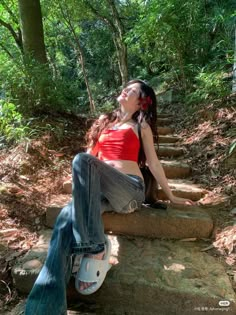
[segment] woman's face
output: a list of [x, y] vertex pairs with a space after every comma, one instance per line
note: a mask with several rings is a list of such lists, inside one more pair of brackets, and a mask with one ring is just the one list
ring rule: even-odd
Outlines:
[[139, 101], [140, 97], [140, 84], [138, 83], [133, 83], [124, 88], [119, 96], [118, 96], [117, 100], [120, 104], [125, 110], [134, 112], [140, 109]]

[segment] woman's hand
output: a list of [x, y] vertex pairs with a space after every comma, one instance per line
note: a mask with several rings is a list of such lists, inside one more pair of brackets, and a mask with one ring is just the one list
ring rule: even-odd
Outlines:
[[186, 206], [190, 205], [188, 206], [192, 205], [196, 205], [196, 202], [192, 201], [192, 200], [179, 197], [172, 195], [170, 199], [171, 203], [178, 205], [188, 205]]

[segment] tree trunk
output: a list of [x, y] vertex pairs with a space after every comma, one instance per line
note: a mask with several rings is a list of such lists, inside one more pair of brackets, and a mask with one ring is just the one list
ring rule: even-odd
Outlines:
[[127, 51], [127, 47], [123, 40], [125, 31], [115, 4], [114, 0], [107, 0], [108, 3], [111, 9], [114, 20], [114, 24], [116, 31], [113, 35], [114, 40], [117, 52], [119, 68], [121, 74], [122, 84], [123, 85], [125, 85], [128, 81], [128, 72]]
[[84, 58], [83, 51], [83, 50], [80, 43], [79, 38], [73, 25], [69, 16], [65, 14], [65, 6], [64, 8], [61, 4], [60, 7], [61, 13], [68, 27], [68, 28], [72, 33], [74, 37], [75, 43], [76, 44], [72, 43], [72, 46], [74, 46], [82, 69], [83, 74], [86, 87], [89, 100], [90, 108], [90, 112], [93, 113], [95, 112], [95, 106], [91, 91], [88, 78], [87, 76]]
[[91, 12], [108, 25], [112, 33], [112, 36], [115, 47], [118, 60], [119, 69], [121, 77], [122, 82], [122, 86], [126, 84], [128, 80], [128, 72], [127, 51], [127, 47], [123, 40], [124, 38], [125, 31], [115, 4], [114, 0], [107, 0], [107, 3], [110, 8], [112, 12], [112, 20], [104, 15], [100, 13], [100, 11], [94, 8], [89, 1], [85, 1], [87, 6], [91, 11]]
[[95, 112], [95, 105], [93, 100], [92, 95], [89, 84], [86, 72], [84, 60], [82, 49], [78, 40], [76, 40], [77, 48], [77, 53], [82, 69], [86, 86], [89, 99], [90, 108], [90, 112], [93, 113]]
[[125, 44], [123, 43], [122, 39], [117, 38], [114, 36], [113, 38], [116, 49], [118, 59], [118, 63], [121, 76], [122, 83], [123, 87], [128, 81], [128, 74], [127, 55], [127, 48]]
[[18, 0], [22, 31], [23, 46], [24, 50], [24, 54], [26, 58], [31, 57], [41, 64], [47, 63], [46, 51], [45, 49], [43, 27], [41, 9], [40, 4], [40, 0]]

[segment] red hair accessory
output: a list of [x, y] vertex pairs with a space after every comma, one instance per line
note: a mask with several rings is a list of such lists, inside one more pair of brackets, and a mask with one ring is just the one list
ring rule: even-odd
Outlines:
[[152, 100], [150, 96], [148, 96], [144, 98], [141, 98], [140, 102], [141, 106], [141, 110], [145, 110], [144, 111], [148, 109], [148, 107], [152, 104]]

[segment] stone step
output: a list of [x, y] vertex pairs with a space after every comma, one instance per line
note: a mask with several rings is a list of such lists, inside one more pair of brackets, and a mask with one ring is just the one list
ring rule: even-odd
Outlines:
[[166, 135], [159, 135], [158, 139], [159, 143], [160, 144], [165, 143], [169, 144], [171, 143], [175, 143], [180, 140], [180, 138], [176, 136]]
[[191, 168], [187, 163], [183, 161], [169, 160], [160, 160], [161, 163], [165, 172], [166, 177], [169, 179], [180, 179], [185, 178], [191, 174]]
[[144, 207], [134, 213], [125, 215], [112, 212], [105, 212], [103, 215], [104, 226], [106, 231], [109, 231], [115, 234], [140, 236], [156, 238], [170, 238], [174, 239], [189, 238], [206, 238], [211, 235], [213, 227], [213, 221], [205, 211], [200, 208], [195, 206], [191, 207], [186, 207], [182, 206], [177, 209], [172, 206], [168, 205], [167, 210], [155, 209]]
[[[229, 279], [221, 263], [213, 257], [201, 251], [207, 245], [202, 242], [194, 242], [169, 241], [153, 239], [145, 239], [141, 237], [130, 238], [122, 236], [110, 235], [109, 237], [112, 243], [112, 254], [119, 262], [109, 271], [101, 288], [94, 294], [87, 296], [80, 296], [74, 288], [74, 277], [71, 278], [67, 291], [69, 309], [72, 303], [79, 308], [81, 302], [88, 305], [88, 310], [92, 306], [97, 315], [152, 315], [156, 314], [165, 315], [183, 315], [202, 314], [208, 312], [215, 315], [225, 313], [232, 315], [236, 313], [236, 297]], [[51, 232], [47, 230], [43, 232], [37, 245], [23, 257], [18, 260], [12, 271], [15, 286], [20, 292], [25, 294], [29, 293], [45, 260]], [[219, 305], [220, 301], [228, 301], [229, 306], [224, 309]]]
[[173, 133], [174, 129], [170, 127], [159, 127], [157, 128], [158, 134], [159, 135], [168, 135]]
[[[113, 212], [111, 208], [106, 208], [107, 212], [103, 213], [103, 217], [104, 227], [106, 231], [111, 231], [116, 234], [134, 235], [138, 236], [153, 237], [157, 238], [160, 237], [177, 239], [193, 237], [200, 238], [206, 238], [210, 236], [213, 228], [213, 224], [212, 220], [204, 210], [196, 206], [181, 206], [175, 207], [168, 205], [167, 210], [155, 209], [143, 206], [141, 209], [129, 214], [120, 214]], [[61, 210], [70, 200], [69, 196], [65, 195], [60, 196], [55, 196], [51, 201], [46, 210], [46, 226], [53, 227], [57, 216]]]
[[[190, 181], [173, 179], [174, 180], [169, 179], [168, 182], [171, 189], [174, 194], [175, 195], [179, 197], [190, 199], [194, 201], [200, 200], [208, 191], [194, 184]], [[166, 200], [168, 199], [162, 189], [159, 187], [157, 194], [158, 199], [162, 200]]]
[[[202, 188], [198, 185], [195, 184], [191, 181], [189, 181], [185, 179], [169, 179], [168, 182], [171, 189], [176, 196], [193, 200], [193, 201], [197, 201], [204, 197], [206, 193], [208, 193], [207, 189]], [[157, 186], [157, 190], [156, 193], [157, 199], [162, 200], [166, 200], [168, 199], [164, 192], [160, 186]], [[65, 182], [64, 185], [64, 193], [67, 194], [71, 194], [71, 182]], [[62, 197], [65, 200], [59, 203], [63, 205], [65, 204], [69, 201], [71, 197], [69, 196], [62, 195]]]
[[170, 117], [157, 117], [157, 125], [160, 126], [168, 126], [173, 123], [173, 119]]
[[184, 154], [185, 150], [185, 148], [183, 147], [174, 147], [173, 145], [165, 144], [160, 144], [158, 150], [156, 145], [156, 149], [157, 155], [159, 157], [167, 157], [169, 158], [174, 157], [178, 157]]

